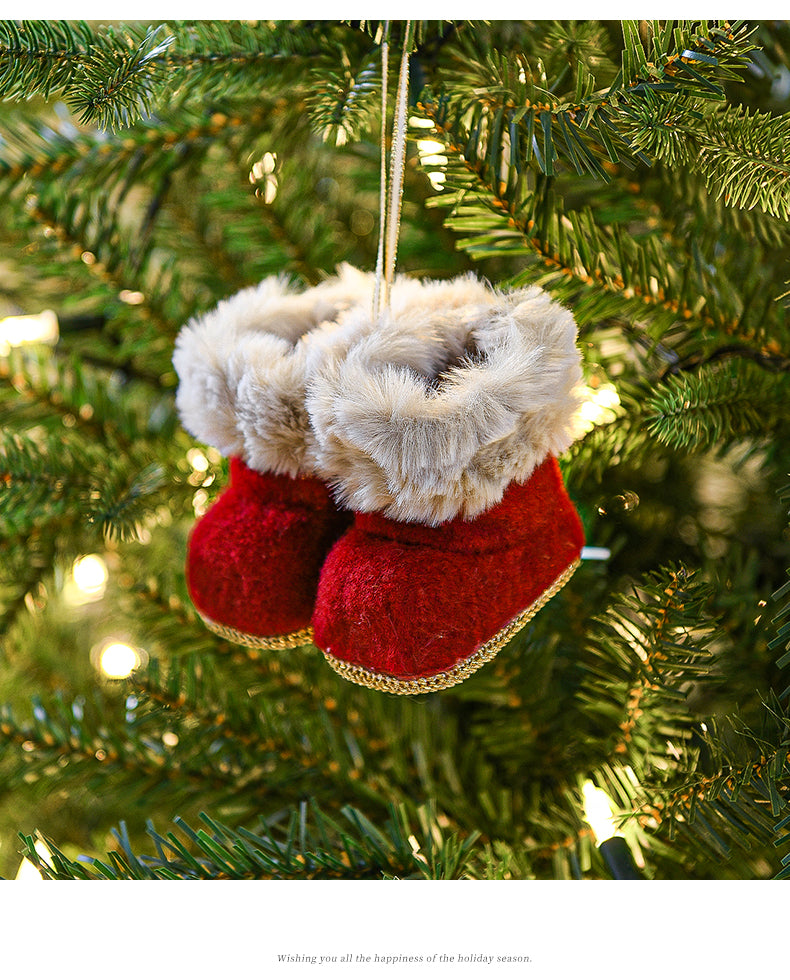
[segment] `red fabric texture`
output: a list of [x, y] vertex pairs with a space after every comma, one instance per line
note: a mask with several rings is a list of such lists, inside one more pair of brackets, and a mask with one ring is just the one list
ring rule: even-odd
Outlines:
[[324, 483], [312, 477], [294, 478], [252, 471], [240, 458], [231, 459], [230, 484], [192, 529], [187, 554], [187, 582], [193, 602], [202, 614], [220, 624], [260, 637], [280, 636], [305, 628], [310, 622], [320, 569], [330, 546], [350, 523], [351, 514], [338, 511]]
[[352, 528], [331, 548], [321, 573], [313, 620], [315, 645], [340, 660], [400, 679], [427, 678], [468, 659], [479, 647], [536, 600], [578, 557], [584, 542], [581, 522], [566, 492], [556, 459], [548, 457], [524, 484], [511, 483], [499, 504], [469, 522], [458, 518], [433, 528], [415, 523], [398, 523], [377, 514], [357, 514]]

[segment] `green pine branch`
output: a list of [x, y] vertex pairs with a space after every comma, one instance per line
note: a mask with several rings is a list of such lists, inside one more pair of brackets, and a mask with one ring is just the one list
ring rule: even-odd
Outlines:
[[43, 838], [53, 857], [45, 861], [35, 849], [35, 838], [20, 834], [26, 857], [49, 879], [180, 879], [184, 880], [249, 879], [338, 879], [353, 880], [390, 878], [405, 879], [448, 879], [479, 876], [472, 856], [475, 834], [462, 839], [445, 833], [433, 808], [424, 806], [413, 815], [393, 807], [382, 827], [374, 823], [355, 807], [344, 807], [339, 818], [331, 817], [314, 804], [304, 803], [285, 818], [279, 815], [267, 819], [254, 831], [226, 826], [204, 812], [199, 816], [206, 829], [193, 827], [177, 817], [175, 822], [180, 833], [159, 834], [149, 821], [148, 830], [156, 854], [150, 855], [135, 854], [123, 823], [114, 833], [120, 849], [109, 853], [106, 860], [95, 859], [69, 860], [51, 840]]
[[[173, 798], [174, 786], [179, 785], [178, 798], [184, 802], [211, 794], [219, 801], [227, 801], [237, 789], [238, 770], [225, 757], [211, 758], [208, 752], [195, 759], [180, 756], [168, 741], [168, 728], [141, 729], [131, 721], [126, 699], [117, 688], [114, 695], [104, 696], [96, 689], [89, 698], [79, 697], [70, 700], [57, 693], [48, 699], [34, 698], [32, 717], [20, 721], [9, 704], [0, 706], [0, 742], [25, 749], [12, 758], [13, 768], [4, 774], [8, 784], [31, 783], [46, 779], [54, 765], [63, 770], [64, 780], [75, 786], [83, 780], [94, 787], [108, 781], [116, 791], [136, 791], [150, 803], [156, 796]], [[259, 778], [255, 785], [262, 791], [263, 787]]]
[[443, 171], [447, 188], [427, 201], [430, 206], [449, 210], [444, 221], [459, 236], [456, 245], [477, 260], [491, 260], [505, 256], [519, 257], [522, 271], [512, 278], [512, 285], [538, 284], [572, 307], [579, 326], [614, 318], [626, 322], [647, 322], [653, 342], [672, 335], [673, 356], [683, 356], [683, 338], [698, 351], [701, 340], [713, 335], [748, 338], [758, 332], [769, 335], [781, 318], [781, 310], [759, 285], [754, 269], [749, 285], [752, 302], [745, 305], [739, 288], [742, 277], [751, 271], [740, 253], [725, 256], [734, 269], [731, 276], [688, 252], [696, 243], [675, 241], [669, 234], [634, 233], [622, 223], [603, 224], [593, 208], [568, 209], [549, 178], [538, 179], [531, 188], [515, 165], [508, 168], [508, 179], [503, 180], [486, 155], [476, 156], [474, 147], [446, 130], [428, 106], [424, 114], [434, 122], [434, 130], [423, 133], [444, 143], [444, 163], [431, 156], [423, 168]]
[[0, 358], [0, 421], [9, 426], [13, 411], [16, 430], [21, 431], [43, 425], [52, 435], [62, 433], [64, 427], [93, 441], [124, 451], [148, 438], [171, 444], [179, 430], [173, 409], [171, 394], [128, 383], [124, 377], [108, 376], [107, 372], [83, 363], [67, 352], [61, 355], [59, 348], [27, 348], [11, 349], [8, 358]]
[[[617, 595], [604, 615], [595, 618], [589, 642], [590, 657], [586, 660], [587, 674], [577, 695], [591, 726], [609, 734], [609, 761], [627, 760], [639, 775], [657, 769], [664, 773], [674, 765], [663, 734], [683, 743], [695, 715], [686, 702], [688, 689], [711, 671], [715, 661], [711, 649], [716, 639], [716, 625], [706, 617], [712, 587], [681, 566], [665, 568], [642, 578], [629, 594]], [[673, 719], [668, 729], [664, 717]]]
[[[16, 534], [11, 534], [3, 527], [2, 539], [4, 554], [3, 568], [0, 572], [0, 637], [4, 640], [16, 621], [33, 607], [41, 589], [41, 583], [51, 572], [58, 558], [58, 544], [61, 536], [56, 533], [55, 521], [50, 520], [45, 526], [46, 532], [26, 527]], [[3, 488], [0, 488], [0, 502], [3, 498]]]
[[463, 66], [445, 73], [444, 87], [435, 98], [425, 91], [420, 104], [470, 159], [486, 160], [493, 174], [508, 169], [508, 188], [527, 167], [552, 177], [559, 163], [606, 182], [612, 164], [650, 162], [642, 147], [663, 148], [665, 159], [674, 157], [666, 143], [679, 140], [665, 128], [655, 127], [656, 110], [667, 111], [665, 107], [695, 105], [698, 100], [724, 100], [723, 82], [737, 77], [747, 63], [746, 56], [752, 49], [748, 30], [739, 24], [680, 21], [661, 29], [652, 24], [652, 61], [645, 54], [636, 22], [624, 22], [625, 44], [622, 70], [610, 87], [596, 90], [594, 73], [574, 51], [573, 89], [558, 88], [568, 67], [553, 66], [559, 75], [551, 78], [542, 58], [532, 64], [523, 53], [486, 52], [479, 60], [461, 49], [456, 56]]
[[611, 93], [627, 90], [639, 92], [653, 91], [691, 91], [697, 94], [724, 98], [723, 82], [731, 80], [740, 81], [748, 62], [747, 56], [755, 47], [751, 40], [754, 30], [740, 21], [625, 21], [622, 25], [624, 43], [621, 72], [611, 87]]
[[682, 844], [704, 848], [709, 854], [712, 850], [721, 860], [730, 860], [734, 848], [747, 849], [756, 843], [786, 849], [776, 876], [784, 879], [790, 872], [787, 827], [790, 822], [790, 757], [787, 752], [789, 712], [774, 697], [765, 702], [766, 710], [762, 730], [757, 731], [735, 717], [718, 720], [709, 719], [700, 731], [699, 739], [707, 754], [706, 764], [694, 766], [687, 779], [679, 786], [669, 788], [657, 796], [656, 805], [661, 817], [660, 833]]
[[769, 374], [750, 365], [735, 365], [731, 363], [703, 368], [696, 374], [687, 373], [669, 377], [655, 394], [649, 398], [643, 420], [649, 434], [668, 447], [685, 451], [694, 451], [715, 447], [722, 452], [735, 440], [751, 434], [759, 438], [768, 438], [782, 431], [790, 420], [790, 371], [780, 375]]
[[697, 150], [692, 156], [693, 166], [700, 170], [711, 193], [731, 207], [749, 210], [755, 208], [785, 221], [790, 220], [790, 113], [778, 116], [726, 106], [706, 120], [706, 125], [700, 134], [688, 133], [689, 146]]
[[136, 461], [132, 452], [126, 460], [107, 460], [106, 446], [89, 447], [61, 437], [34, 441], [17, 434], [4, 435], [0, 443], [0, 470], [3, 486], [0, 496], [0, 530], [13, 532], [61, 518], [66, 514], [79, 514], [82, 526], [96, 528], [102, 535], [127, 540], [137, 537], [143, 517], [167, 499], [165, 470], [159, 463]]
[[[769, 648], [774, 649], [785, 646], [785, 653], [781, 654], [777, 661], [777, 666], [781, 669], [785, 669], [790, 663], [790, 621], [786, 621], [790, 615], [790, 601], [787, 601], [790, 596], [790, 569], [787, 569], [788, 580], [771, 595], [772, 603], [784, 602], [783, 606], [773, 615], [771, 620], [772, 624], [781, 624], [776, 627], [776, 634], [769, 643]], [[779, 498], [785, 504], [790, 506], [790, 485], [781, 488], [779, 492]], [[790, 685], [780, 695], [782, 700], [790, 699]]]
[[157, 60], [173, 42], [173, 37], [163, 37], [163, 30], [126, 27], [116, 30], [110, 27], [94, 30], [85, 22], [73, 23], [62, 21], [0, 21], [0, 97], [6, 99], [29, 98], [37, 93], [46, 97], [62, 92], [69, 107], [79, 114], [82, 122], [95, 122], [106, 128], [123, 126], [136, 117], [151, 112], [153, 98], [153, 75]]
[[380, 114], [381, 66], [375, 51], [366, 53], [359, 63], [352, 63], [348, 54], [340, 44], [321, 55], [311, 69], [311, 92], [307, 99], [307, 105], [311, 115], [313, 130], [326, 141], [339, 146], [357, 138], [362, 130], [367, 127], [375, 116]]
[[[7, 193], [13, 221], [38, 230], [37, 250], [73, 263], [75, 248], [106, 297], [103, 307], [112, 341], [104, 357], [131, 360], [144, 372], [174, 381], [168, 364], [175, 331], [192, 315], [207, 308], [235, 282], [240, 287], [287, 268], [314, 283], [344, 258], [366, 265], [376, 248], [371, 235], [361, 239], [354, 226], [362, 211], [339, 191], [351, 188], [374, 199], [377, 171], [373, 161], [355, 152], [341, 159], [309, 135], [307, 116], [294, 128], [281, 106], [268, 101], [244, 114], [174, 112], [162, 120], [131, 128], [120, 137], [64, 133], [54, 139], [23, 126], [13, 126], [3, 156], [0, 186]], [[319, 203], [307, 190], [321, 180], [337, 190]], [[118, 297], [127, 295], [134, 284], [135, 307], [131, 316]], [[265, 172], [256, 170], [262, 159], [276, 160], [276, 168]], [[220, 154], [228, 165], [218, 180], [216, 165]], [[321, 231], [332, 224], [336, 232], [331, 240]]]
[[1, 21], [0, 26], [0, 99], [26, 99], [39, 93], [46, 98], [59, 94], [84, 123], [94, 123], [102, 129], [122, 129], [153, 113], [174, 98], [200, 100], [215, 86], [218, 76], [225, 80], [225, 97], [249, 98], [259, 88], [264, 77], [270, 85], [287, 84], [288, 75], [282, 63], [314, 56], [320, 51], [321, 25], [281, 22], [275, 29], [267, 23], [178, 22], [168, 35], [166, 27], [146, 28], [133, 25], [94, 28], [85, 22], [51, 21]]
[[722, 455], [735, 445], [749, 439], [761, 443], [780, 438], [787, 428], [789, 379], [787, 373], [770, 373], [753, 364], [728, 362], [703, 365], [696, 373], [684, 372], [654, 380], [647, 378], [636, 382], [618, 381], [619, 404], [610, 419], [595, 426], [571, 447], [566, 458], [567, 475], [574, 481], [600, 480], [607, 469], [626, 461], [636, 468], [651, 456], [668, 450], [686, 453], [700, 453], [712, 450]]

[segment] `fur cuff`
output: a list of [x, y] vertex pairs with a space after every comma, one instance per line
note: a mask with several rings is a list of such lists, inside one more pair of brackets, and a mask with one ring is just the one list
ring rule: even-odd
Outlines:
[[304, 405], [307, 336], [322, 324], [334, 322], [345, 310], [372, 295], [372, 277], [344, 264], [334, 278], [300, 293], [293, 290], [284, 277], [272, 277], [225, 300], [213, 310], [185, 325], [177, 337], [173, 362], [180, 380], [175, 402], [184, 427], [197, 439], [216, 448], [225, 456], [239, 456], [254, 470], [295, 476], [312, 471], [313, 439]]
[[380, 512], [391, 519], [435, 525], [459, 516], [472, 518], [498, 503], [511, 481], [524, 482], [547, 455], [559, 456], [571, 444], [570, 423], [579, 403], [575, 390], [582, 378], [574, 317], [536, 286], [504, 294], [467, 276], [446, 283], [396, 284], [391, 310], [374, 321], [365, 307], [351, 310], [337, 330], [324, 335], [320, 361], [312, 367], [306, 402], [319, 447], [318, 473], [332, 485], [340, 503], [360, 512]]

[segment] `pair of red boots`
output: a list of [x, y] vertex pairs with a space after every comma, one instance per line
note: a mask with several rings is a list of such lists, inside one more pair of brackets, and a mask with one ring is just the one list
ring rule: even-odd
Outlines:
[[573, 317], [536, 287], [503, 294], [468, 276], [447, 282], [419, 282], [399, 277], [392, 290], [390, 310], [372, 317], [373, 278], [346, 266], [324, 284], [297, 294], [278, 278], [239, 293], [181, 330], [173, 359], [180, 379], [176, 403], [187, 430], [231, 458], [231, 484], [192, 530], [187, 561], [188, 586], [196, 607], [210, 629], [244, 645], [284, 649], [315, 642], [335, 671], [359, 684], [396, 693], [419, 693], [446, 688], [463, 680], [494, 655], [568, 579], [577, 566], [583, 542], [581, 524], [562, 483], [556, 457], [568, 447], [581, 375]]

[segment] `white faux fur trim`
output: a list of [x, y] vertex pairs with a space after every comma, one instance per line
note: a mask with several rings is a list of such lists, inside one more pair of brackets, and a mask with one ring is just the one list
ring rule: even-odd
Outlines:
[[510, 481], [524, 482], [547, 454], [559, 455], [571, 444], [570, 423], [579, 401], [575, 389], [581, 380], [580, 356], [576, 346], [576, 326], [571, 314], [536, 286], [505, 294], [486, 286], [470, 275], [449, 282], [413, 284], [393, 295], [391, 311], [374, 320], [366, 306], [351, 310], [334, 331], [322, 335], [319, 355], [311, 363], [306, 403], [319, 446], [318, 472], [332, 485], [340, 502], [360, 512], [379, 512], [393, 519], [434, 525], [458, 516], [471, 518], [498, 503]]
[[197, 439], [215, 447], [225, 456], [240, 455], [253, 469], [293, 475], [312, 471], [313, 438], [304, 404], [306, 338], [322, 324], [330, 323], [357, 302], [371, 301], [373, 277], [343, 264], [336, 276], [315, 287], [297, 293], [283, 277], [271, 277], [220, 302], [215, 309], [186, 323], [177, 337], [173, 361], [180, 380], [175, 402], [184, 427]]

